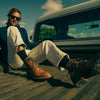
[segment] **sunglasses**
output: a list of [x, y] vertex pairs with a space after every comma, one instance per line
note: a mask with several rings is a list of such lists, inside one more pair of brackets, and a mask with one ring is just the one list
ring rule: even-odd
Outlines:
[[22, 20], [21, 19], [20, 17], [15, 17], [17, 16], [10, 15], [11, 19], [17, 18], [15, 19], [18, 21]]

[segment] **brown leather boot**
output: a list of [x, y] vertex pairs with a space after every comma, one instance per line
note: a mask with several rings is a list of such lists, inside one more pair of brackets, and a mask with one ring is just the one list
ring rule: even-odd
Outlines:
[[83, 74], [84, 73], [90, 68], [92, 68], [94, 63], [95, 63], [98, 58], [99, 56], [100, 58], [100, 53], [90, 59], [88, 60], [77, 60], [73, 59], [69, 60], [66, 66], [66, 69], [68, 69], [70, 75], [71, 81], [72, 79], [73, 84], [76, 84], [81, 78]]
[[33, 61], [32, 58], [28, 57], [25, 59], [25, 63], [27, 67], [27, 73], [28, 77], [32, 78], [34, 80], [44, 80], [48, 79], [52, 77], [51, 74], [43, 70], [38, 67], [37, 66]]
[[87, 62], [87, 60], [82, 60], [78, 61], [74, 59], [70, 59], [72, 60], [69, 60], [66, 66], [66, 68], [69, 72], [71, 80], [72, 80], [73, 84], [76, 84], [81, 78], [82, 71], [84, 68], [84, 66]]

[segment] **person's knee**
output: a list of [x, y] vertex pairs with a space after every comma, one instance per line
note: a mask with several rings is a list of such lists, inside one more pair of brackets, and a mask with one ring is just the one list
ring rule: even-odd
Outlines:
[[45, 40], [44, 42], [43, 40], [43, 44], [49, 45], [53, 45], [54, 43], [53, 42], [49, 40]]
[[49, 40], [46, 40], [42, 42], [42, 49], [46, 57], [48, 51], [49, 51], [51, 47], [54, 47], [54, 43], [53, 42]]

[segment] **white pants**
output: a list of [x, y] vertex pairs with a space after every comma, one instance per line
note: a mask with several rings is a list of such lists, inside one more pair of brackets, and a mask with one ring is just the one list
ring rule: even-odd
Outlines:
[[48, 40], [45, 41], [41, 43], [41, 44], [36, 47], [32, 49], [28, 55], [29, 56], [33, 58], [34, 62], [39, 63], [40, 63], [47, 59], [49, 61], [53, 64], [53, 65], [58, 67], [59, 64], [62, 59], [65, 55], [67, 55], [69, 59], [69, 55], [63, 52], [59, 49], [58, 49], [54, 43]]

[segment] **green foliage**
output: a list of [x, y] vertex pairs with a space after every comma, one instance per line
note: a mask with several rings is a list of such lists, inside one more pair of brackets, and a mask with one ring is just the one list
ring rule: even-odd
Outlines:
[[55, 33], [54, 28], [47, 28], [46, 26], [42, 26], [40, 29], [39, 41], [46, 39], [48, 39], [55, 35]]

